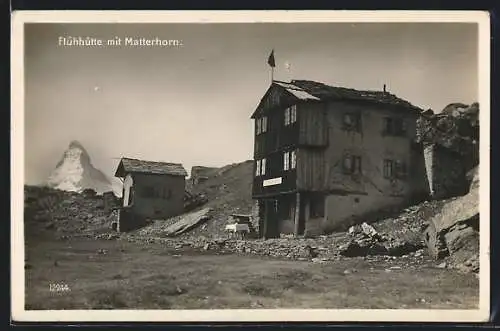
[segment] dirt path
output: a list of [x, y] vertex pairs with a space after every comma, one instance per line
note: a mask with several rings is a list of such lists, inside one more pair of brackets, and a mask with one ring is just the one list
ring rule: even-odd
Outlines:
[[[478, 281], [474, 275], [464, 275], [449, 270], [425, 267], [415, 270], [401, 268], [396, 261], [377, 262], [356, 258], [324, 263], [314, 263], [307, 261], [288, 261], [254, 256], [220, 255], [210, 252], [167, 249], [158, 245], [143, 245], [121, 241], [102, 241], [81, 240], [77, 241], [31, 243], [27, 250], [26, 287], [26, 309], [116, 309], [136, 308], [140, 309], [235, 308], [428, 308], [453, 309], [476, 308], [478, 303]], [[63, 287], [52, 286], [48, 284], [59, 284]]]

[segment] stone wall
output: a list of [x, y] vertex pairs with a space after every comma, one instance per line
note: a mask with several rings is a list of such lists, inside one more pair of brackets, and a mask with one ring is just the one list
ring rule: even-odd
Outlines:
[[445, 147], [435, 144], [433, 144], [426, 147], [424, 152], [431, 197], [434, 199], [445, 199], [450, 197], [463, 195], [467, 193], [468, 189], [464, 160], [461, 155]]
[[120, 200], [115, 196], [113, 192], [105, 192], [104, 194], [103, 192], [104, 208], [105, 213], [111, 213], [113, 209], [120, 206]]
[[126, 232], [131, 231], [137, 229], [146, 225], [146, 221], [144, 217], [141, 217], [135, 213], [134, 213], [132, 209], [124, 207], [120, 209], [117, 227], [117, 232]]
[[190, 180], [192, 185], [197, 185], [205, 181], [211, 176], [215, 175], [219, 168], [210, 167], [198, 166], [192, 166], [191, 171]]
[[262, 230], [260, 227], [261, 212], [259, 207], [259, 203], [258, 200], [254, 200], [252, 204], [251, 215], [251, 221], [254, 228], [257, 234], [259, 234], [259, 238], [262, 234]]

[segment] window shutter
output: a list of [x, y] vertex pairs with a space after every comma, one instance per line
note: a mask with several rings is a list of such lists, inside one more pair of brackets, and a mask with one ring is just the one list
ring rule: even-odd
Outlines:
[[264, 116], [262, 119], [262, 132], [267, 132], [267, 116]]
[[390, 160], [384, 160], [384, 177], [387, 178], [391, 178], [392, 176], [392, 161]]
[[395, 168], [396, 176], [401, 179], [405, 178], [406, 176], [406, 165], [403, 161], [399, 160], [395, 162]]
[[294, 169], [296, 168], [296, 152], [295, 150], [291, 152], [291, 168]]
[[350, 127], [352, 124], [352, 119], [350, 114], [344, 114], [344, 125], [345, 123], [346, 127]]
[[345, 155], [343, 161], [343, 167], [344, 173], [348, 173], [352, 172], [352, 161], [351, 156], [347, 155]]
[[401, 120], [401, 131], [403, 134], [407, 132], [407, 124], [405, 120], [403, 120], [405, 119]]
[[297, 106], [295, 105], [294, 104], [291, 108], [291, 118], [290, 122], [293, 123], [295, 123], [297, 118]]
[[285, 126], [289, 125], [290, 123], [290, 108], [286, 108], [285, 111], [284, 118]]
[[356, 156], [355, 158], [354, 156], [354, 172], [358, 174], [362, 173], [361, 172], [361, 158], [360, 156]]

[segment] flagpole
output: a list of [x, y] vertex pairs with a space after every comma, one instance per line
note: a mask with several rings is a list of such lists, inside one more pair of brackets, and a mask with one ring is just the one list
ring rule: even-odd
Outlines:
[[275, 63], [274, 53], [274, 49], [273, 49], [270, 54], [267, 62], [271, 68], [271, 84], [273, 83], [274, 79], [274, 68], [276, 64]]

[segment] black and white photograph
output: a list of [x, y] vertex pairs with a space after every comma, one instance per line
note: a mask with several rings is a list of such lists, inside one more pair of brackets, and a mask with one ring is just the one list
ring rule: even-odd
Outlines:
[[216, 12], [175, 12], [171, 13], [70, 12], [14, 13], [12, 43], [12, 287], [13, 319], [29, 321], [483, 321], [489, 318], [489, 35], [489, 14], [480, 12], [320, 12], [290, 11]]

